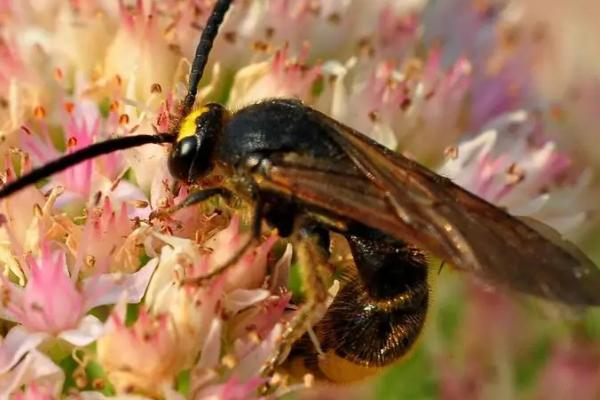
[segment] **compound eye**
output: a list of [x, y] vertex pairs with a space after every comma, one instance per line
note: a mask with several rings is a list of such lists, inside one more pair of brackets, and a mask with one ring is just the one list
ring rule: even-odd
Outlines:
[[188, 136], [178, 141], [174, 146], [169, 156], [168, 164], [169, 170], [173, 177], [179, 180], [188, 181], [190, 180], [192, 171], [191, 170], [193, 164], [196, 158], [198, 150], [198, 144], [196, 136]]

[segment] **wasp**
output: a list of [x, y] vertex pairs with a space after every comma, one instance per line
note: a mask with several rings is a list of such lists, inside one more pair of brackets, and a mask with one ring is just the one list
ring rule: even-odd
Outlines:
[[[541, 223], [518, 218], [472, 194], [416, 162], [386, 148], [357, 131], [294, 99], [268, 99], [233, 112], [214, 102], [195, 107], [196, 93], [214, 41], [233, 0], [217, 0], [198, 43], [189, 78], [188, 92], [181, 105], [179, 122], [169, 132], [116, 138], [91, 145], [34, 170], [0, 189], [1, 198], [85, 160], [109, 153], [146, 144], [170, 144], [168, 167], [174, 178], [188, 184], [195, 184], [217, 170], [226, 178], [220, 187], [201, 187], [176, 207], [189, 206], [215, 196], [239, 199], [252, 207], [252, 237], [230, 261], [208, 275], [193, 279], [197, 283], [219, 274], [235, 261], [261, 233], [263, 222], [294, 242], [306, 291], [305, 300], [282, 334], [280, 348], [262, 370], [268, 375], [282, 360], [292, 345], [325, 313], [316, 330], [325, 356], [317, 361], [316, 369], [331, 381], [347, 380], [392, 363], [408, 352], [423, 328], [429, 302], [428, 253], [495, 286], [574, 306], [600, 305], [600, 270], [578, 249]], [[329, 307], [325, 307], [331, 272], [328, 256], [332, 233], [344, 237], [353, 256], [355, 268]], [[350, 375], [341, 374], [337, 366], [342, 364], [351, 366]]]

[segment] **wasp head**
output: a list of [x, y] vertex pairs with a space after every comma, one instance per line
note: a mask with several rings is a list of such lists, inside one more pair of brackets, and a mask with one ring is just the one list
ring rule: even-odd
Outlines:
[[212, 170], [214, 163], [214, 156], [218, 139], [221, 134], [228, 112], [223, 106], [215, 103], [210, 103], [192, 112], [183, 120], [175, 143], [169, 155], [168, 166], [171, 174], [177, 179], [191, 183]]

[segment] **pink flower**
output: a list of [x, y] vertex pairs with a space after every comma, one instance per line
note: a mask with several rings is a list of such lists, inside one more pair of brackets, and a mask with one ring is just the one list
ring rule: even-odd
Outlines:
[[[210, 211], [211, 206], [205, 208], [201, 207], [189, 207], [181, 209], [169, 215], [163, 215], [153, 221], [159, 231], [173, 234], [179, 237], [190, 238], [194, 238], [201, 244], [209, 235], [213, 235], [215, 231], [223, 228], [227, 222], [226, 217]], [[173, 183], [172, 178], [165, 173], [157, 173], [158, 178], [154, 180], [150, 193], [151, 201], [151, 207], [157, 212], [168, 210], [185, 200], [189, 193], [190, 187], [186, 185], [181, 186], [178, 193], [174, 194], [168, 187]]]
[[[37, 223], [36, 208], [43, 204], [52, 204], [56, 197], [56, 193], [45, 200], [39, 190], [34, 187], [29, 187], [0, 203], [0, 209], [2, 213], [2, 222], [0, 226], [0, 236], [2, 243], [0, 247], [0, 259], [4, 264], [4, 273], [11, 272], [22, 280], [23, 276], [18, 264], [23, 251], [34, 251], [39, 248], [38, 243], [39, 235], [45, 235], [46, 231], [42, 229], [35, 229], [35, 232], [31, 233], [32, 224]], [[5, 161], [7, 167], [4, 174], [4, 182], [11, 182], [18, 178], [10, 160], [10, 156], [6, 154]], [[23, 172], [31, 169], [30, 159], [22, 152], [18, 166]]]
[[420, 20], [416, 14], [410, 10], [410, 5], [403, 5], [408, 8], [407, 13], [398, 13], [397, 7], [392, 4], [387, 4], [380, 11], [377, 25], [379, 28], [373, 34], [374, 38], [369, 41], [365, 41], [364, 44], [367, 55], [381, 59], [390, 59], [407, 58], [411, 56], [419, 36], [419, 32]]
[[263, 383], [261, 379], [255, 378], [247, 382], [243, 383], [232, 377], [227, 383], [212, 386], [198, 393], [194, 397], [194, 399], [199, 400], [205, 399], [206, 400], [212, 399], [229, 400], [258, 400], [260, 397], [256, 395], [258, 387]]
[[[46, 400], [51, 399], [58, 399], [65, 379], [65, 375], [63, 371], [46, 356], [34, 349], [24, 356], [21, 361], [9, 370], [3, 369], [0, 373], [0, 397], [4, 399], [12, 398], [10, 394], [15, 394], [17, 399], [35, 400], [40, 399]], [[10, 339], [8, 337], [4, 339], [2, 346]], [[20, 390], [25, 386], [24, 392]]]
[[106, 51], [106, 76], [119, 76], [127, 89], [127, 94], [129, 98], [142, 102], [152, 94], [153, 85], [157, 84], [161, 87], [169, 87], [175, 75], [177, 63], [173, 48], [169, 45], [159, 26], [156, 11], [156, 5], [146, 10], [143, 2], [137, 2], [135, 7], [131, 8], [126, 7], [124, 1], [119, 1], [120, 22], [117, 26], [116, 33]]
[[50, 391], [43, 387], [39, 387], [39, 386], [35, 384], [31, 384], [26, 388], [24, 392], [16, 394], [12, 398], [12, 400], [53, 400], [57, 398], [52, 395], [48, 392]]
[[69, 247], [74, 255], [79, 255], [79, 264], [83, 268], [82, 273], [88, 275], [100, 272], [124, 272], [131, 273], [137, 270], [140, 265], [139, 258], [141, 254], [143, 241], [149, 233], [147, 227], [136, 228], [135, 224], [128, 216], [130, 207], [124, 201], [116, 211], [113, 204], [109, 197], [105, 197], [101, 206], [90, 209], [87, 213], [87, 220], [83, 229], [73, 232], [68, 239]]
[[441, 44], [440, 49], [443, 59], [450, 63], [467, 58], [472, 66], [473, 72], [469, 89], [469, 102], [468, 113], [463, 116], [466, 129], [479, 130], [485, 124], [498, 115], [531, 105], [532, 79], [531, 59], [534, 52], [530, 46], [520, 46], [523, 41], [518, 31], [511, 29], [511, 7], [491, 2], [473, 2], [469, 0], [451, 0], [428, 7], [425, 17], [425, 26], [423, 37], [430, 47]]
[[[86, 161], [52, 177], [51, 182], [46, 187], [52, 187], [58, 184], [64, 187], [66, 192], [59, 200], [57, 205], [71, 204], [78, 200], [86, 203], [90, 197], [100, 191], [105, 195], [109, 195], [118, 201], [131, 200], [144, 200], [145, 196], [139, 189], [127, 182], [122, 181], [119, 176], [124, 170], [123, 158], [121, 153], [113, 153], [93, 160]], [[110, 120], [102, 121], [96, 104], [88, 100], [75, 103], [67, 102], [65, 106], [68, 110], [62, 122], [64, 130], [64, 142], [69, 153], [88, 146], [93, 143], [110, 137], [109, 131], [115, 129]], [[61, 156], [61, 152], [53, 146], [47, 127], [42, 130], [42, 137], [31, 134], [21, 136], [22, 147], [30, 154], [37, 165], [42, 165]]]
[[123, 311], [112, 314], [107, 324], [107, 333], [98, 340], [98, 359], [106, 371], [111, 382], [119, 393], [140, 392], [155, 396], [159, 396], [165, 388], [170, 387], [175, 377], [184, 367], [183, 363], [187, 355], [179, 351], [178, 341], [183, 340], [173, 328], [172, 321], [168, 315], [150, 316], [146, 310], [142, 309], [136, 322], [130, 326], [125, 326]]
[[557, 344], [553, 350], [549, 361], [543, 369], [534, 398], [539, 399], [557, 400], [567, 398], [587, 399], [591, 400], [600, 397], [600, 350], [596, 344], [580, 340], [567, 344]]
[[319, 108], [361, 132], [375, 139], [387, 147], [394, 149], [399, 148], [420, 159], [428, 160], [440, 157], [444, 148], [455, 141], [463, 132], [464, 128], [461, 124], [461, 109], [465, 104], [467, 92], [470, 86], [471, 67], [467, 60], [461, 59], [446, 71], [442, 66], [440, 50], [433, 49], [425, 61], [416, 59], [407, 61], [402, 65], [391, 62], [348, 63], [344, 66], [332, 64], [326, 64], [323, 69], [331, 74], [334, 82], [331, 87], [326, 86], [323, 95], [317, 103]]
[[[276, 235], [272, 235], [266, 241], [256, 248], [246, 252], [236, 264], [226, 271], [224, 275], [224, 290], [229, 291], [239, 288], [246, 289], [253, 289], [261, 286], [265, 279], [267, 264], [267, 256], [277, 239]], [[211, 272], [215, 267], [219, 266], [228, 261], [249, 238], [249, 234], [240, 232], [240, 220], [238, 216], [234, 216], [226, 229], [222, 230], [213, 237], [204, 243], [205, 247], [213, 249], [213, 252], [206, 256], [202, 257], [199, 263], [185, 274], [190, 278]]]
[[[228, 227], [203, 243], [204, 252], [199, 251], [196, 245], [191, 240], [156, 234], [158, 238], [168, 244], [161, 251], [159, 265], [150, 284], [145, 303], [155, 318], [163, 316], [169, 320], [168, 329], [177, 339], [171, 347], [173, 357], [177, 356], [179, 369], [193, 367], [195, 378], [194, 391], [213, 390], [211, 384], [221, 385], [224, 379], [230, 376], [240, 380], [232, 386], [243, 385], [255, 378], [273, 350], [281, 331], [280, 321], [290, 298], [289, 294], [279, 295], [280, 287], [275, 294], [266, 288], [267, 255], [275, 242], [275, 237], [270, 237], [262, 244], [247, 251], [240, 260], [223, 274], [200, 286], [191, 284], [182, 286], [179, 281], [184, 278], [189, 279], [208, 272], [227, 261], [247, 240], [248, 234], [239, 232], [239, 217], [234, 217]], [[231, 372], [220, 378], [209, 372], [224, 368]], [[277, 268], [283, 275], [286, 265], [278, 264]], [[147, 383], [133, 383], [140, 385], [153, 385], [149, 376]], [[289, 256], [282, 262], [289, 267]], [[130, 351], [141, 351], [139, 347]]]
[[14, 39], [5, 37], [0, 44], [0, 89], [4, 95], [5, 107], [0, 107], [0, 116], [2, 121], [0, 124], [0, 130], [5, 134], [17, 133], [32, 108], [38, 106], [39, 97], [42, 97], [45, 90], [40, 84], [40, 79], [32, 69], [28, 67], [27, 51], [20, 46]]
[[[9, 311], [26, 329], [33, 331], [43, 331], [54, 334], [75, 328], [84, 314], [84, 295], [77, 290], [73, 282], [67, 275], [65, 269], [66, 265], [64, 252], [59, 251], [51, 252], [47, 245], [42, 248], [41, 260], [36, 260], [29, 256], [28, 281], [23, 291], [16, 295], [22, 298], [13, 298]], [[60, 292], [60, 296], [55, 295]]]
[[576, 229], [581, 230], [581, 225], [586, 218], [587, 205], [585, 199], [590, 177], [574, 164], [567, 154], [560, 151], [556, 143], [546, 137], [542, 129], [542, 121], [536, 114], [523, 111], [517, 111], [502, 116], [491, 122], [480, 134], [461, 142], [438, 170], [439, 173], [450, 178], [459, 185], [493, 203], [507, 208], [513, 214], [531, 216], [547, 223], [562, 232]]
[[96, 340], [103, 332], [103, 324], [97, 317], [85, 314], [91, 309], [100, 305], [115, 303], [122, 296], [128, 302], [139, 302], [157, 263], [151, 262], [134, 274], [123, 277], [109, 274], [97, 275], [78, 282], [76, 276], [69, 276], [63, 250], [51, 250], [46, 242], [42, 247], [42, 252], [39, 260], [29, 256], [28, 267], [26, 271], [27, 283], [24, 288], [14, 284], [4, 277], [2, 287], [7, 302], [1, 312], [1, 317], [19, 323], [8, 332], [0, 347], [0, 374], [15, 366], [23, 356], [37, 347], [44, 341], [60, 338], [74, 346], [85, 346]]
[[440, 397], [444, 399], [481, 399], [500, 394], [505, 398], [515, 398], [514, 365], [518, 358], [535, 340], [533, 333], [525, 322], [522, 310], [517, 307], [517, 303], [506, 293], [488, 288], [478, 282], [470, 281], [466, 287], [466, 309], [458, 330], [451, 342], [435, 344], [445, 347], [435, 350], [433, 356], [440, 382]]
[[302, 99], [306, 101], [311, 101], [311, 91], [315, 83], [320, 76], [320, 66], [310, 66], [305, 63], [309, 50], [306, 46], [297, 58], [291, 57], [289, 48], [285, 46], [282, 50], [277, 51], [270, 62], [252, 64], [238, 72], [232, 91], [232, 97], [231, 107], [238, 107], [249, 104], [261, 99], [276, 97], [290, 97]]
[[77, 277], [69, 277], [66, 263], [64, 250], [51, 250], [48, 244], [43, 244], [41, 257], [37, 260], [32, 257], [28, 257], [27, 283], [23, 289], [5, 279], [3, 285], [9, 297], [4, 312], [4, 317], [20, 322], [25, 328], [33, 332], [39, 331], [54, 335], [75, 329], [85, 315], [88, 310], [101, 304], [108, 304], [115, 301], [113, 290], [118, 289], [135, 289], [130, 295], [132, 299], [139, 298], [144, 294], [144, 282], [147, 282], [156, 263], [150, 263], [137, 273], [119, 281], [109, 282], [109, 275], [98, 275], [83, 281], [81, 288], [77, 283]]

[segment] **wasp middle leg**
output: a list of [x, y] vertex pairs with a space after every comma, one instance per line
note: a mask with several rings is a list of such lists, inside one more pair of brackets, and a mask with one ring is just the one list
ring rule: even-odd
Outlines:
[[326, 310], [328, 297], [328, 289], [332, 274], [332, 268], [328, 261], [329, 232], [321, 227], [310, 224], [303, 227], [293, 234], [294, 245], [301, 268], [301, 276], [305, 299], [294, 316], [290, 321], [280, 337], [274, 352], [264, 365], [261, 371], [262, 376], [269, 376], [278, 364], [286, 357], [293, 344], [311, 327], [322, 317]]

